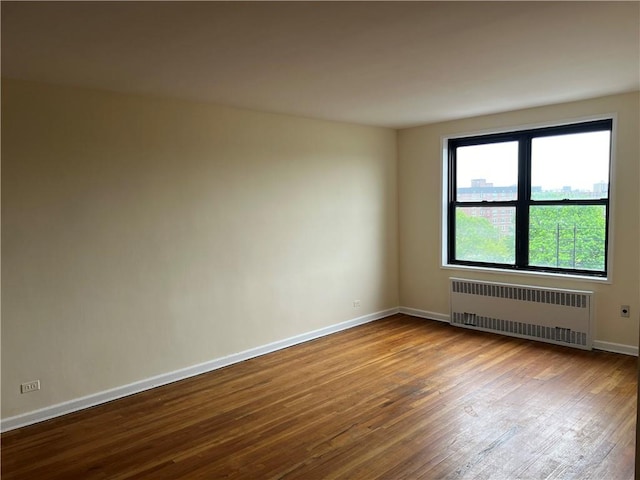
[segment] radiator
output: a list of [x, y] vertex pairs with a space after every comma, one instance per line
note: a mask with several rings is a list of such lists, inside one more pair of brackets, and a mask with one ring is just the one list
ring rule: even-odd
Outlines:
[[593, 292], [485, 282], [465, 279], [450, 278], [451, 324], [457, 326], [569, 346], [588, 350], [592, 349], [592, 340]]

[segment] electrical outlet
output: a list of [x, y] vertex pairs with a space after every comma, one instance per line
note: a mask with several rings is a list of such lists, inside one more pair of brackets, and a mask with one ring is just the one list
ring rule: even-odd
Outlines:
[[353, 303], [353, 308], [356, 309], [361, 307], [361, 301], [359, 300], [354, 300]]
[[39, 379], [34, 381], [23, 383], [21, 384], [20, 389], [22, 394], [32, 392], [38, 390], [40, 390], [40, 383]]
[[628, 305], [622, 305], [620, 308], [620, 316], [623, 317], [630, 317], [630, 306]]

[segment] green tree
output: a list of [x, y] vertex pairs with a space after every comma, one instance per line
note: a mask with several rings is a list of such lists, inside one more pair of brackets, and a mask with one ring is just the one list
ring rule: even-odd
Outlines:
[[536, 266], [545, 266], [583, 269], [588, 270], [603, 270], [605, 255], [605, 234], [606, 228], [605, 211], [603, 206], [567, 205], [563, 206], [546, 206], [532, 207], [530, 211], [529, 254], [529, 264]]
[[515, 260], [515, 244], [513, 231], [506, 235], [485, 218], [479, 217], [473, 217], [458, 209], [456, 213], [456, 240], [455, 244], [456, 254], [456, 259], [461, 260], [495, 263], [506, 263], [513, 264]]

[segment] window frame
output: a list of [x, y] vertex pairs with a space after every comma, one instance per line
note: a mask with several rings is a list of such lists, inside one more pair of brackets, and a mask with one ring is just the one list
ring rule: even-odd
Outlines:
[[[607, 116], [582, 121], [475, 135], [453, 136], [444, 139], [446, 169], [443, 179], [445, 188], [444, 197], [445, 203], [443, 212], [445, 227], [443, 231], [443, 266], [452, 267], [468, 267], [509, 272], [528, 273], [541, 273], [602, 279], [607, 279], [610, 274], [610, 236], [612, 193], [611, 183], [613, 176], [615, 117]], [[587, 199], [536, 200], [531, 199], [531, 142], [535, 138], [609, 130], [610, 135], [607, 197]], [[529, 265], [529, 213], [531, 206], [556, 206], [572, 205], [597, 206], [604, 206], [605, 213], [604, 270], [590, 270], [561, 267], [537, 266]], [[458, 201], [456, 196], [457, 188], [456, 148], [460, 147], [514, 141], [518, 143], [518, 169], [517, 198], [513, 200], [502, 200]], [[510, 264], [461, 260], [455, 259], [455, 211], [459, 207], [508, 208], [515, 208], [515, 263]]]

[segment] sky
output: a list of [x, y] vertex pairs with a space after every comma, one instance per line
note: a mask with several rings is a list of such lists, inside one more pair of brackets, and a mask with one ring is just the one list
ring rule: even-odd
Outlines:
[[[534, 138], [532, 142], [532, 186], [541, 186], [543, 190], [558, 190], [565, 186], [571, 186], [573, 190], [581, 190], [592, 191], [595, 183], [604, 182], [608, 183], [609, 167], [610, 132], [604, 131]], [[457, 187], [470, 187], [472, 179], [485, 179], [496, 186], [511, 186], [517, 184], [517, 142], [505, 142], [501, 143], [463, 147], [458, 149]]]

